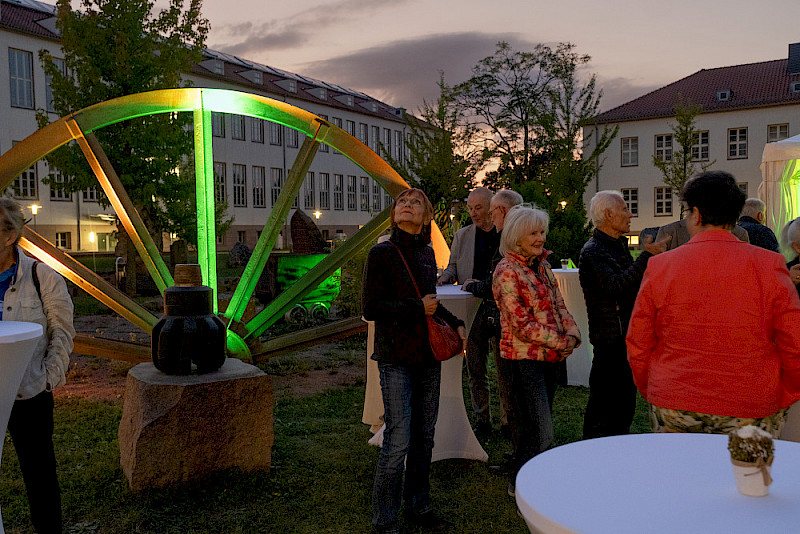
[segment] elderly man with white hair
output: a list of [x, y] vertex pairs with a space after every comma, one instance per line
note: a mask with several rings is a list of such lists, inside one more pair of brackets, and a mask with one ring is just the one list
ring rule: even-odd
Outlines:
[[745, 203], [740, 215], [738, 225], [746, 230], [751, 244], [775, 252], [780, 252], [777, 239], [773, 231], [768, 227], [764, 225], [766, 206], [763, 201], [757, 198], [748, 198]]
[[589, 212], [595, 227], [593, 234], [580, 253], [579, 276], [586, 303], [589, 327], [589, 337], [594, 354], [589, 380], [590, 393], [584, 420], [583, 437], [587, 439], [628, 433], [635, 413], [636, 389], [628, 361], [625, 339], [628, 325], [637, 295], [649, 258], [666, 250], [670, 237], [654, 242], [649, 236], [640, 257], [633, 261], [625, 235], [629, 232], [632, 215], [619, 191], [599, 191], [591, 200]]

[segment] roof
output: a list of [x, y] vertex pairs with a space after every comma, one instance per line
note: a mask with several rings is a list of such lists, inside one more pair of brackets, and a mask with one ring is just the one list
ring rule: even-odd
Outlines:
[[50, 39], [59, 39], [55, 29], [55, 7], [31, 0], [3, 0], [0, 4], [0, 28], [5, 28]]
[[[800, 82], [800, 74], [788, 74], [788, 59], [777, 60], [701, 70], [693, 74], [599, 115], [595, 119], [598, 124], [612, 123], [671, 117], [675, 115], [674, 106], [680, 95], [694, 104], [701, 104], [703, 113], [721, 112], [789, 104], [800, 104], [800, 92], [792, 92], [791, 86], [792, 82]], [[718, 91], [729, 91], [730, 97], [727, 101], [719, 101]]]
[[[203, 52], [206, 60], [192, 66], [192, 73], [209, 78], [223, 80], [254, 89], [341, 109], [394, 121], [403, 122], [405, 118], [405, 110], [381, 102], [361, 92], [334, 84], [293, 73], [258, 63], [222, 52], [207, 49]], [[56, 7], [34, 0], [0, 0], [0, 28], [8, 29], [41, 37], [58, 40], [59, 36], [55, 27], [55, 19]], [[209, 60], [224, 61], [223, 73], [219, 74], [210, 69]], [[287, 80], [295, 81], [295, 91], [288, 90]], [[253, 71], [261, 72], [260, 81], [252, 75]]]

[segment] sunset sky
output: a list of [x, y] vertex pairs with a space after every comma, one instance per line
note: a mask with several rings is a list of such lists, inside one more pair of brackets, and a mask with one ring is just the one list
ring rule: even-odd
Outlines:
[[593, 56], [587, 72], [596, 73], [605, 95], [601, 108], [608, 109], [701, 69], [783, 58], [790, 42], [800, 42], [800, 2], [793, 0], [754, 1], [750, 0], [607, 0], [603, 1], [467, 0], [296, 0], [289, 2], [265, 2], [261, 0], [204, 0], [203, 12], [212, 24], [207, 46], [266, 64], [347, 86], [400, 107], [416, 110], [423, 99], [435, 99], [438, 70], [443, 70], [448, 84], [465, 80], [476, 61], [492, 53], [496, 41], [505, 40], [522, 50], [535, 44], [568, 41], [577, 45], [577, 51]]

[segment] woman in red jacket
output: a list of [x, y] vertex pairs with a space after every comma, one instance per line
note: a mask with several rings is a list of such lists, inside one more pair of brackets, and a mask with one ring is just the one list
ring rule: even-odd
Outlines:
[[629, 361], [637, 387], [652, 406], [654, 431], [723, 433], [751, 423], [778, 437], [785, 418], [786, 408], [800, 399], [800, 302], [781, 255], [740, 241], [731, 232], [746, 199], [732, 175], [718, 171], [704, 173], [687, 182], [681, 195], [689, 210], [687, 229], [692, 237], [687, 244], [650, 259], [634, 309], [627, 336]]

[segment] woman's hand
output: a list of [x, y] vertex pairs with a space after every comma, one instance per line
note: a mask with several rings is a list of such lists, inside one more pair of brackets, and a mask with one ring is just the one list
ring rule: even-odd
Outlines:
[[567, 340], [568, 341], [567, 346], [562, 352], [565, 357], [571, 355], [578, 342], [577, 338], [571, 335], [568, 335]]
[[457, 332], [462, 341], [462, 350], [464, 351], [466, 350], [467, 342], [467, 334], [466, 330], [464, 326], [459, 326], [457, 330]]
[[435, 312], [438, 306], [438, 302], [436, 294], [429, 294], [422, 297], [422, 302], [424, 307], [425, 315], [428, 316], [432, 316]]
[[800, 284], [800, 264], [793, 266], [790, 270], [790, 277], [793, 283], [796, 285]]

